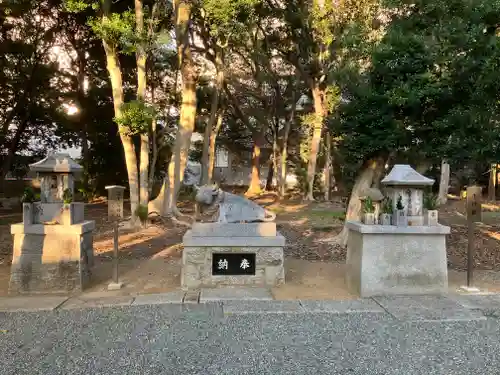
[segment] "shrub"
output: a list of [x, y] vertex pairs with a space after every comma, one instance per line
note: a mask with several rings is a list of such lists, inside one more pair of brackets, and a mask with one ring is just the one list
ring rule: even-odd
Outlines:
[[438, 198], [436, 194], [430, 193], [426, 193], [424, 196], [424, 208], [428, 210], [436, 210], [437, 208], [437, 202]]
[[363, 212], [366, 213], [373, 213], [375, 212], [375, 208], [372, 200], [371, 197], [367, 197], [363, 202]]
[[148, 207], [145, 205], [138, 205], [135, 211], [135, 215], [138, 217], [142, 224], [146, 223], [147, 220], [149, 215], [148, 211]]
[[21, 202], [24, 203], [32, 203], [36, 201], [36, 197], [34, 192], [32, 188], [28, 187], [26, 187], [21, 198]]
[[392, 199], [388, 198], [385, 198], [383, 202], [382, 211], [385, 214], [393, 214], [393, 208]]
[[73, 202], [73, 195], [70, 189], [65, 189], [63, 193], [63, 203], [65, 204], [69, 204]]
[[402, 203], [402, 197], [400, 194], [397, 201], [397, 205], [396, 206], [397, 210], [404, 210], [404, 207]]

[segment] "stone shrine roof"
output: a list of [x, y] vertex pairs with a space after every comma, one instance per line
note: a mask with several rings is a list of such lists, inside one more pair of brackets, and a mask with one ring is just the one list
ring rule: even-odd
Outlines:
[[434, 180], [426, 177], [414, 170], [410, 165], [396, 164], [392, 169], [388, 175], [380, 182], [385, 185], [402, 186], [429, 186], [434, 184]]
[[57, 173], [75, 173], [83, 171], [83, 167], [77, 163], [67, 154], [49, 154], [47, 157], [37, 162], [29, 165], [30, 170], [34, 172]]

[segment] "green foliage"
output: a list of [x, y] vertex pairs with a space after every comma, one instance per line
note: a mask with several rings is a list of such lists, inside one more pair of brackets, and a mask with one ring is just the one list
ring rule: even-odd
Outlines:
[[121, 47], [121, 52], [129, 54], [135, 52], [137, 43], [139, 39], [135, 32], [135, 14], [131, 11], [124, 11], [120, 13], [112, 13], [109, 18], [103, 18], [105, 19], [94, 17], [89, 20], [89, 24], [92, 28], [95, 34], [108, 42]]
[[327, 86], [325, 90], [325, 106], [328, 112], [329, 113], [333, 113], [335, 109], [337, 109], [339, 102], [340, 104], [341, 96], [341, 91], [339, 86], [337, 85], [332, 85], [334, 84]]
[[73, 202], [73, 195], [70, 189], [68, 188], [69, 189], [65, 189], [63, 193], [63, 203], [65, 204], [69, 204]]
[[64, 0], [63, 3], [64, 7], [66, 11], [75, 13], [82, 12], [88, 9], [89, 7], [95, 10], [99, 9], [99, 2], [97, 1], [75, 0]]
[[83, 186], [78, 189], [78, 191], [82, 196], [85, 201], [89, 202], [96, 198], [97, 196], [97, 192], [95, 188], [89, 185], [87, 186]]
[[499, 158], [500, 134], [498, 125], [500, 97], [497, 83], [500, 79], [500, 63], [500, 40], [496, 35], [497, 21], [500, 10], [500, 3], [483, 0], [464, 2], [460, 0], [417, 1], [410, 7], [405, 0], [392, 2], [394, 14], [383, 38], [372, 54], [372, 65], [363, 73], [358, 75], [349, 86], [350, 103], [341, 104], [338, 116], [331, 116], [329, 123], [334, 134], [342, 138], [340, 148], [350, 163], [359, 163], [373, 155], [419, 151], [420, 155], [431, 160], [439, 160], [444, 157], [452, 161], [493, 161]]
[[437, 203], [438, 199], [438, 197], [437, 195], [430, 192], [424, 195], [424, 200], [423, 205], [424, 203], [424, 208], [428, 210], [436, 210], [438, 205]]
[[[296, 176], [298, 185], [299, 191], [303, 193], [307, 193], [309, 188], [309, 184], [307, 176], [307, 167], [304, 165], [294, 168], [294, 172]], [[315, 174], [313, 190], [315, 195], [321, 194], [323, 191], [323, 187], [321, 181], [321, 176], [320, 172]]]
[[210, 33], [213, 37], [228, 39], [233, 35], [248, 31], [248, 27], [251, 22], [254, 13], [254, 9], [257, 4], [259, 4], [260, 0], [202, 0], [201, 6], [205, 15], [206, 21], [210, 28]]
[[36, 201], [36, 199], [35, 194], [32, 188], [28, 187], [26, 187], [21, 198], [21, 202], [24, 203], [32, 203]]
[[20, 154], [29, 156], [45, 153], [47, 148], [67, 146], [66, 140], [57, 138], [56, 131], [66, 128], [67, 122], [60, 112], [67, 86], [64, 80], [64, 72], [60, 71], [52, 55], [52, 48], [55, 44], [60, 29], [57, 20], [60, 15], [60, 9], [45, 1], [36, 2], [25, 0], [7, 1], [0, 9], [1, 22], [0, 27], [0, 66], [0, 87], [2, 94], [0, 101], [0, 162], [4, 173], [16, 171], [15, 155]]
[[127, 103], [124, 103], [121, 109], [122, 113], [120, 117], [114, 119], [119, 126], [121, 131], [122, 131], [129, 135], [143, 134], [148, 132], [155, 116], [155, 109], [141, 101], [134, 100]]
[[195, 162], [202, 162], [203, 145], [203, 141], [198, 141], [194, 142], [193, 147], [190, 151], [188, 155], [189, 160]]
[[147, 221], [149, 214], [147, 205], [138, 205], [134, 213], [135, 213], [135, 216], [137, 216], [142, 224], [145, 224]]
[[367, 198], [363, 200], [362, 204], [363, 212], [366, 213], [374, 213], [375, 211], [375, 207], [371, 198], [372, 197], [367, 197]]
[[387, 197], [383, 200], [382, 207], [382, 213], [387, 214], [393, 214], [393, 203], [391, 199]]
[[397, 201], [396, 208], [398, 210], [403, 210], [404, 208], [404, 207], [402, 203], [402, 197], [400, 194]]

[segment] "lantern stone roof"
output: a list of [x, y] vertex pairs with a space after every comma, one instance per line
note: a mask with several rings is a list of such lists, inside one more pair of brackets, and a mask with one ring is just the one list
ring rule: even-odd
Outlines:
[[37, 162], [29, 165], [30, 170], [34, 172], [51, 173], [77, 173], [83, 171], [83, 167], [77, 163], [67, 154], [57, 154], [51, 153], [45, 158]]
[[392, 169], [388, 175], [380, 182], [385, 185], [400, 186], [430, 186], [434, 184], [434, 180], [426, 177], [419, 173], [415, 170], [409, 165], [403, 164], [396, 164]]

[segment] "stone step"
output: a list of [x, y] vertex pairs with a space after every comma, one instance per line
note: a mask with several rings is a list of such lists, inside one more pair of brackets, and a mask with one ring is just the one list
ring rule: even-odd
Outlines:
[[233, 300], [241, 301], [274, 300], [270, 290], [266, 288], [246, 288], [226, 287], [224, 288], [218, 288], [202, 289], [200, 296], [200, 303], [216, 302], [223, 301], [235, 301]]

